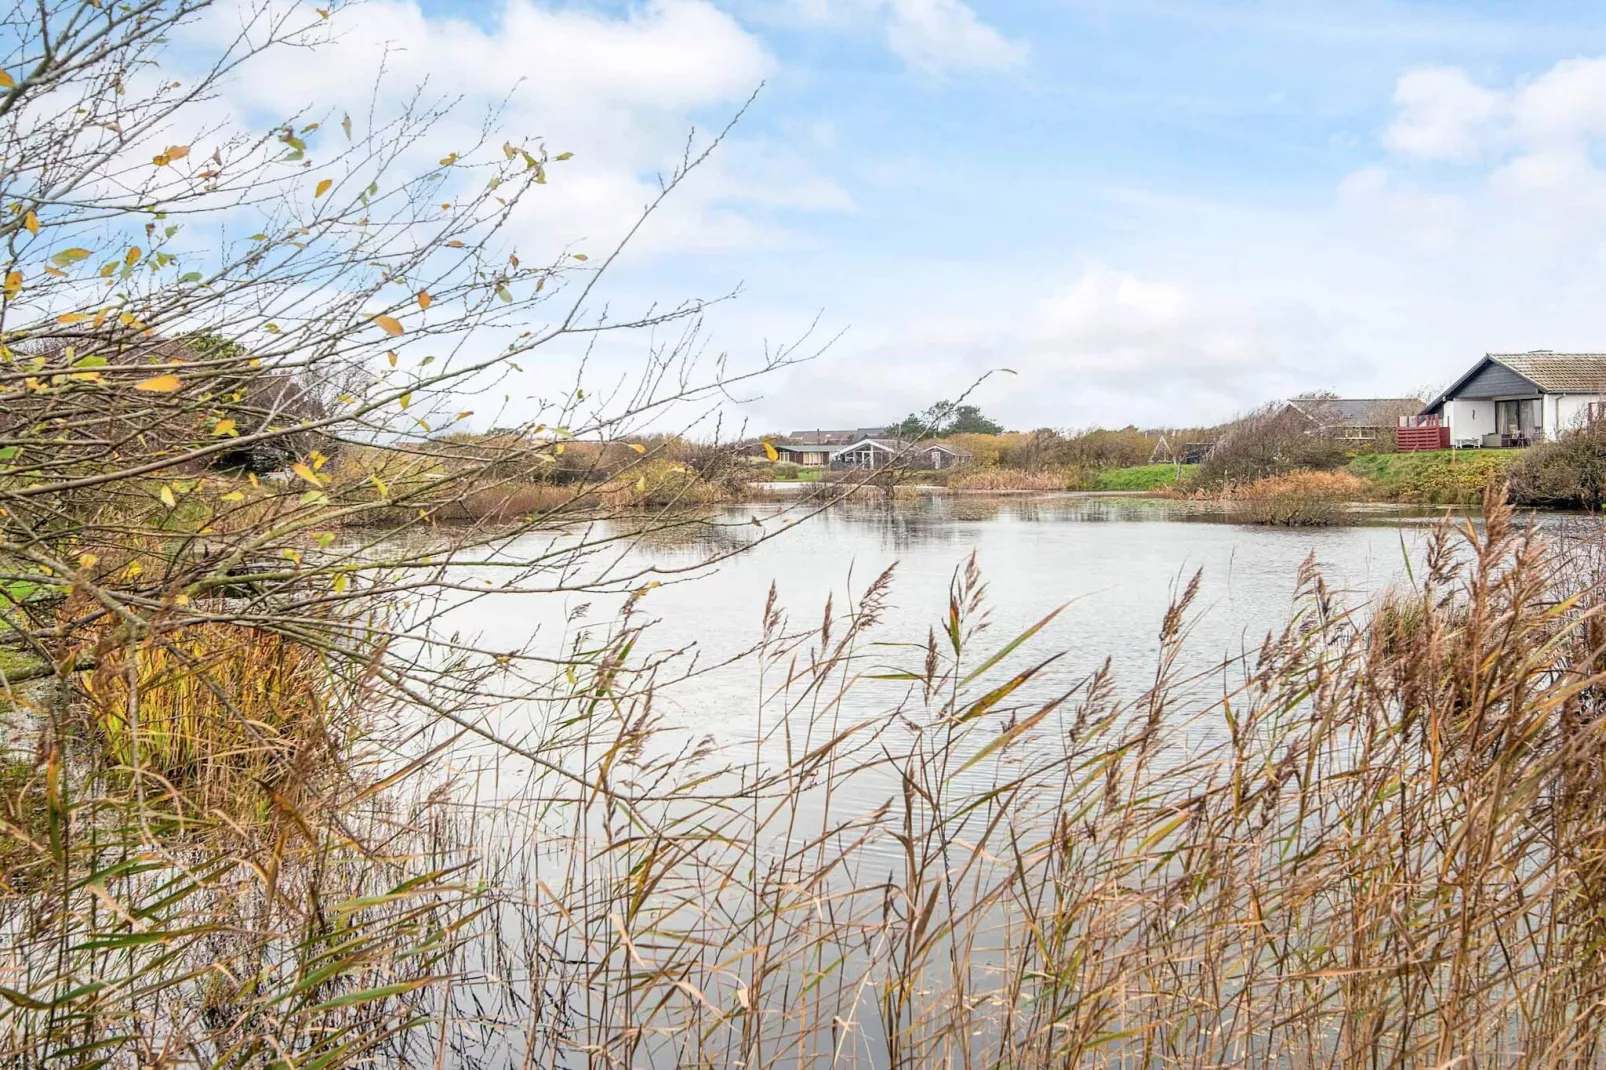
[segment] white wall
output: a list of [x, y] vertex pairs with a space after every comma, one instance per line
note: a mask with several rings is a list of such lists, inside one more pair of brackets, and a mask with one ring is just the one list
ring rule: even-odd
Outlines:
[[1444, 417], [1451, 430], [1452, 443], [1463, 440], [1481, 437], [1495, 432], [1495, 402], [1487, 399], [1459, 399], [1447, 401], [1444, 406]]
[[1557, 418], [1555, 424], [1546, 426], [1548, 431], [1566, 432], [1583, 426], [1587, 416], [1587, 408], [1590, 403], [1600, 403], [1606, 400], [1606, 395], [1567, 395], [1557, 397]]

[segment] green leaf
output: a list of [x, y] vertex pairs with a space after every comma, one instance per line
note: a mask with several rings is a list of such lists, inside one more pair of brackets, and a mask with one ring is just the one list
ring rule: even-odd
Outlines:
[[431, 982], [429, 978], [377, 987], [342, 995], [309, 1008], [308, 1011], [314, 1012], [383, 999], [409, 992]]
[[91, 254], [88, 250], [76, 247], [62, 250], [51, 257], [52, 263], [58, 267], [64, 267], [88, 258]]
[[1008, 643], [965, 677], [961, 682], [961, 686], [971, 683], [990, 669], [1054, 620], [1067, 606], [1061, 605]]
[[187, 283], [200, 282], [203, 276], [201, 272], [196, 271], [192, 271], [181, 276], [179, 280], [182, 283]]

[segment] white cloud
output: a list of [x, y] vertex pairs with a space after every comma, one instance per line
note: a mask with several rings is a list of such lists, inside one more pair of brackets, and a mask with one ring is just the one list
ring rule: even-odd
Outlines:
[[1491, 123], [1504, 103], [1500, 94], [1478, 87], [1463, 71], [1453, 68], [1427, 68], [1409, 72], [1399, 79], [1394, 96], [1399, 113], [1385, 135], [1387, 144], [1396, 151], [1426, 159], [1463, 159], [1475, 154], [1484, 147]]
[[889, 0], [886, 33], [889, 47], [912, 68], [931, 74], [970, 70], [1002, 70], [1017, 65], [1025, 58], [1025, 46], [1009, 40], [992, 27], [980, 21], [975, 12], [960, 0]]
[[[416, 0], [374, 0], [337, 11], [329, 43], [310, 49], [278, 49], [247, 65], [227, 89], [224, 102], [258, 129], [301, 108], [352, 114], [360, 129], [376, 84], [378, 120], [396, 114], [414, 94], [458, 102], [414, 156], [420, 165], [465, 148], [489, 128], [493, 145], [543, 140], [552, 150], [574, 152], [574, 159], [551, 169], [552, 181], [522, 205], [515, 232], [527, 249], [554, 250], [582, 238], [593, 251], [611, 246], [657, 193], [658, 179], [681, 160], [690, 128], [720, 128], [776, 67], [763, 43], [707, 0], [654, 0], [615, 14], [536, 0], [506, 0], [482, 22], [424, 14]], [[740, 126], [734, 137], [665, 208], [640, 238], [637, 251], [768, 247], [794, 240], [767, 219], [771, 209], [838, 211], [852, 206], [847, 194], [810, 164], [807, 147], [748, 137]], [[219, 40], [229, 32], [229, 12], [223, 9], [199, 30]]]
[[1020, 65], [1028, 55], [1025, 44], [1008, 38], [981, 19], [964, 0], [783, 0], [781, 14], [804, 24], [842, 29], [869, 28], [883, 36], [887, 47], [911, 69], [934, 76], [966, 72], [1002, 71]]
[[1540, 77], [1509, 94], [1515, 136], [1523, 144], [1534, 148], [1568, 146], [1590, 137], [1606, 134], [1606, 58], [1564, 60]]

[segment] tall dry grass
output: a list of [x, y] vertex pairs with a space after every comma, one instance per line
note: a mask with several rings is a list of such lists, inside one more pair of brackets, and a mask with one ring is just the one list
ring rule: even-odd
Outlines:
[[[816, 627], [791, 629], [772, 597], [757, 644], [751, 731], [730, 744], [670, 730], [657, 717], [659, 664], [642, 666], [642, 633], [630, 617], [609, 642], [588, 639], [516, 753], [419, 737], [445, 779], [395, 780], [347, 812], [353, 842], [383, 842], [367, 859], [337, 841], [284, 861], [271, 881], [249, 867], [195, 881], [172, 856], [110, 873], [100, 889], [130, 916], [101, 924], [129, 941], [57, 936], [61, 918], [87, 919], [97, 891], [56, 886], [0, 896], [0, 922], [47, 922], [0, 983], [21, 996], [0, 1011], [10, 1050], [70, 1035], [107, 1053], [180, 1051], [189, 1064], [394, 1065], [1115, 1066], [1591, 1065], [1600, 1061], [1606, 937], [1602, 540], [1598, 534], [1549, 544], [1492, 496], [1482, 526], [1439, 527], [1413, 579], [1374, 608], [1344, 606], [1308, 565], [1290, 622], [1247, 655], [1203, 672], [1183, 668], [1196, 581], [1157, 624], [1154, 676], [1137, 687], [1039, 648], [1048, 618], [1018, 635], [994, 635], [976, 562], [957, 571], [943, 617], [919, 642], [880, 634], [891, 574]], [[182, 927], [165, 906], [177, 881], [191, 881]], [[408, 882], [443, 871], [454, 888], [415, 893]], [[92, 999], [68, 987], [95, 975], [111, 979]], [[66, 947], [83, 963], [70, 977], [53, 971]]]
[[1074, 476], [1062, 471], [1031, 471], [1001, 468], [983, 468], [961, 474], [950, 480], [948, 485], [951, 489], [974, 491], [1009, 491], [1024, 490], [1047, 491], [1064, 491], [1075, 481]]
[[294, 794], [293, 782], [328, 764], [341, 748], [330, 736], [335, 686], [319, 652], [310, 646], [260, 628], [222, 622], [191, 627], [174, 636], [149, 635], [132, 642], [116, 642], [111, 635], [98, 646], [95, 668], [81, 681], [91, 727], [102, 736], [101, 759], [186, 804], [245, 816], [266, 806], [272, 793]]
[[1248, 483], [1226, 487], [1220, 495], [1234, 517], [1250, 523], [1295, 527], [1323, 526], [1337, 523], [1343, 518], [1346, 504], [1367, 498], [1371, 488], [1366, 481], [1348, 472], [1300, 470], [1279, 475], [1266, 476]]

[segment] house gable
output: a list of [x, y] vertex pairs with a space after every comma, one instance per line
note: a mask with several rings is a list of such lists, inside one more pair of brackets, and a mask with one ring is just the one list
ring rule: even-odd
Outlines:
[[1512, 395], [1530, 395], [1543, 393], [1538, 385], [1489, 356], [1485, 356], [1449, 388], [1422, 409], [1421, 415], [1441, 414], [1446, 401], [1465, 396], [1483, 398]]

